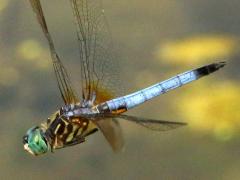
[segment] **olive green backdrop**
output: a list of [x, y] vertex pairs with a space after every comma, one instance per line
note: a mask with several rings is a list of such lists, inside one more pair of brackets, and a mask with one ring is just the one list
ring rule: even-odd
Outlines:
[[[188, 122], [188, 126], [167, 132], [153, 132], [126, 122], [121, 122], [126, 142], [125, 152], [117, 154], [113, 153], [100, 132], [89, 137], [86, 142], [80, 145], [50, 153], [40, 157], [33, 157], [23, 151], [22, 138], [27, 129], [43, 121], [53, 112], [62, 105], [54, 77], [47, 45], [27, 0], [0, 0], [0, 143], [0, 179], [99, 179], [108, 180], [129, 179], [133, 180], [164, 179], [220, 179], [225, 180], [234, 179], [240, 179], [240, 160], [239, 156], [240, 140], [240, 81], [239, 60], [240, 0], [147, 0], [124, 0], [118, 1], [104, 0], [105, 13], [111, 30], [116, 59], [112, 61], [118, 61], [120, 71], [119, 78], [124, 84], [125, 93], [129, 93], [170, 77], [178, 73], [212, 62], [226, 60], [228, 65], [219, 72], [148, 102], [129, 112], [128, 114], [167, 120]], [[71, 73], [76, 88], [80, 90], [78, 52], [72, 15], [69, 1], [63, 0], [42, 0], [43, 9], [56, 45], [65, 65]], [[119, 89], [124, 85], [119, 84]]]

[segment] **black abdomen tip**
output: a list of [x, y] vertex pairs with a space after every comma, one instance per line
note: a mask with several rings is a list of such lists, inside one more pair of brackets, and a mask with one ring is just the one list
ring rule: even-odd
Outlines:
[[226, 62], [220, 62], [218, 63], [214, 63], [216, 67], [217, 70], [225, 66], [226, 64]]
[[221, 62], [217, 63], [214, 63], [201, 67], [197, 69], [196, 70], [196, 71], [199, 76], [200, 77], [210, 74], [218, 70], [226, 65], [226, 62]]

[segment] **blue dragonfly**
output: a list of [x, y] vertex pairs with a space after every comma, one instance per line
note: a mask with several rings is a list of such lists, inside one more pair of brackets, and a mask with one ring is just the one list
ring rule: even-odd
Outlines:
[[53, 152], [55, 150], [79, 144], [84, 142], [88, 136], [100, 130], [115, 152], [121, 150], [124, 144], [122, 133], [118, 120], [120, 119], [129, 121], [155, 131], [165, 131], [174, 129], [186, 125], [186, 123], [151, 119], [122, 114], [123, 113], [143, 103], [169, 91], [182, 86], [214, 72], [223, 67], [225, 62], [212, 63], [183, 73], [149, 87], [124, 96], [117, 97], [114, 90], [113, 83], [115, 81], [114, 74], [110, 74], [110, 70], [113, 71], [112, 67], [114, 58], [110, 52], [111, 44], [108, 28], [100, 0], [70, 0], [77, 29], [77, 36], [79, 48], [81, 75], [81, 96], [78, 97], [72, 85], [69, 75], [60, 58], [55, 48], [52, 37], [49, 31], [41, 4], [40, 0], [29, 0], [38, 22], [48, 43], [49, 47], [54, 71], [56, 76], [57, 84], [64, 105], [43, 122], [41, 124], [29, 129], [23, 139], [24, 149], [31, 154], [35, 156], [43, 154], [49, 151]]

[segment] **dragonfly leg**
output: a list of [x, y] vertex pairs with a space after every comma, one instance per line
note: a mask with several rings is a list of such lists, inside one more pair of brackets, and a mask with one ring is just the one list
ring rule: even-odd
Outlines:
[[71, 141], [67, 143], [66, 143], [64, 147], [69, 146], [71, 146], [82, 143], [86, 140], [85, 139], [84, 137], [79, 137], [81, 138], [77, 138], [72, 141]]

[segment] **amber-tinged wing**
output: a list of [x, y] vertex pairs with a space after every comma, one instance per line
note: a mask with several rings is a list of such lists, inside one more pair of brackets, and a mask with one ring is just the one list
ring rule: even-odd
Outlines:
[[82, 98], [85, 100], [91, 100], [94, 94], [96, 93], [96, 104], [110, 99], [111, 96], [108, 96], [120, 86], [114, 86], [119, 83], [117, 81], [117, 67], [115, 70], [117, 59], [113, 58], [112, 51], [111, 35], [108, 29], [108, 26], [105, 18], [101, 0], [70, 0], [76, 22], [77, 28], [77, 36], [79, 45], [79, 49], [81, 66], [82, 92]]
[[65, 104], [75, 103], [79, 102], [79, 101], [76, 96], [70, 82], [69, 76], [58, 55], [55, 49], [53, 41], [48, 29], [44, 15], [40, 1], [41, 0], [30, 0], [31, 5], [37, 17], [37, 19], [39, 23], [48, 42], [51, 54], [53, 65], [53, 66], [57, 80], [58, 87], [60, 91], [62, 98]]
[[117, 152], [122, 150], [124, 145], [124, 140], [122, 135], [122, 131], [120, 126], [117, 120], [115, 119], [109, 118], [105, 118], [107, 119], [102, 119], [98, 121], [95, 121], [96, 124], [99, 128], [110, 145], [112, 147], [113, 151]]
[[[101, 0], [70, 0], [72, 7], [74, 16], [76, 21], [77, 31], [77, 35], [79, 46], [79, 50], [81, 67], [82, 99], [87, 101], [92, 99], [94, 94], [96, 94], [96, 99], [95, 104], [101, 103], [113, 98], [119, 90], [119, 85], [121, 85], [118, 80], [117, 60], [113, 55], [112, 49], [111, 35], [106, 21], [102, 4]], [[117, 121], [110, 118], [102, 120], [95, 122], [111, 146], [114, 151], [118, 151], [122, 149], [123, 145], [122, 131]]]

